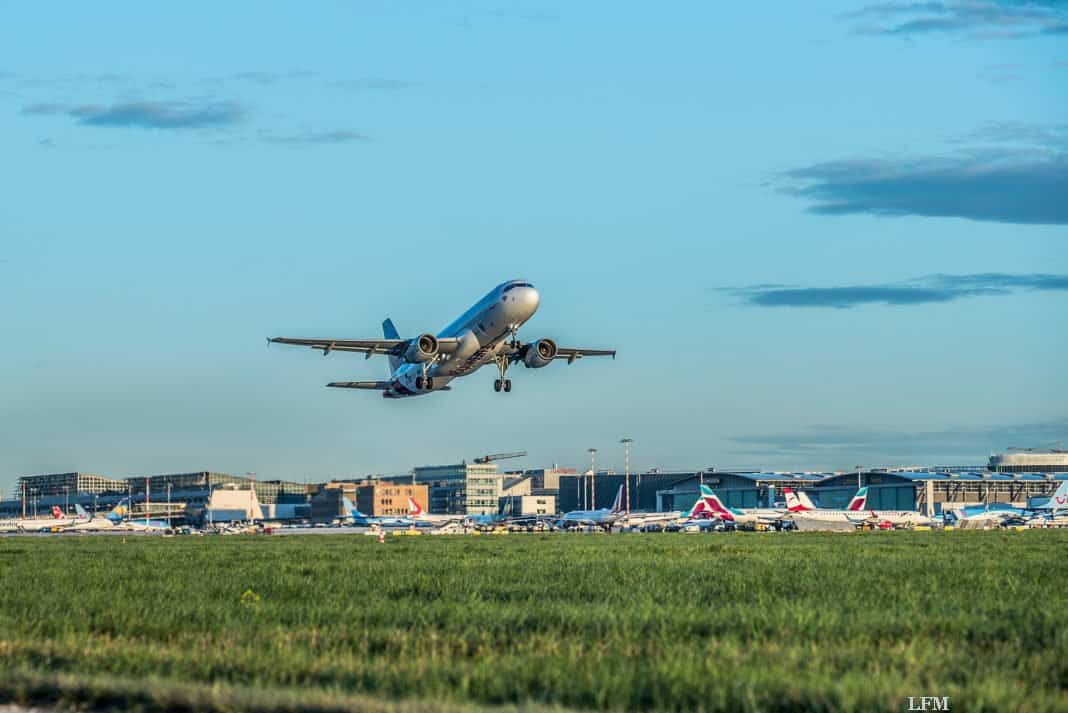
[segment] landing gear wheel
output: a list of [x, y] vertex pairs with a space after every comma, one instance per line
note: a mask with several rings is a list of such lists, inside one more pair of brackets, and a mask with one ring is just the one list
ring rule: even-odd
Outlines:
[[417, 389], [423, 389], [425, 384], [425, 380], [423, 376], [418, 376], [415, 381], [415, 385]]
[[510, 379], [506, 379], [505, 381], [504, 379], [503, 390], [506, 392], [510, 392], [512, 388], [512, 380]]
[[498, 379], [494, 381], [494, 390], [499, 393], [502, 389], [502, 379]]
[[434, 388], [434, 384], [433, 379], [432, 377], [427, 377], [425, 381], [425, 383], [426, 389], [431, 390]]

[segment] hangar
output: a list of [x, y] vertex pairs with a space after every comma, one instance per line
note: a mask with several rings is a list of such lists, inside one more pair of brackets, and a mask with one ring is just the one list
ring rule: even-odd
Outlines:
[[877, 510], [918, 510], [930, 516], [940, 514], [944, 507], [957, 507], [995, 503], [1005, 503], [1027, 508], [1029, 499], [1050, 496], [1061, 481], [1068, 480], [1068, 473], [1001, 473], [986, 471], [875, 471], [834, 475], [823, 479], [810, 491], [821, 507], [842, 508], [856, 492], [860, 483], [868, 487], [868, 507]]

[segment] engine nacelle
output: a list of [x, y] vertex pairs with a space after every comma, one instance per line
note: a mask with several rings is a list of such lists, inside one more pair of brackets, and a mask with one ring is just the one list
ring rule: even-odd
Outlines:
[[524, 365], [529, 368], [541, 368], [546, 366], [554, 360], [558, 350], [556, 343], [550, 339], [546, 338], [541, 338], [529, 344], [523, 357]]
[[430, 334], [426, 333], [419, 336], [411, 341], [404, 355], [405, 361], [410, 364], [423, 363], [431, 361], [437, 356], [439, 347], [437, 338]]

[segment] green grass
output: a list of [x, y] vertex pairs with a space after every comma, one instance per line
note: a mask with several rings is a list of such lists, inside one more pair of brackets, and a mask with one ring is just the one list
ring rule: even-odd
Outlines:
[[163, 538], [0, 538], [0, 700], [57, 700], [95, 707], [119, 705], [147, 710], [266, 710], [465, 711], [490, 706], [621, 711], [903, 711], [909, 696], [951, 696], [953, 711], [1068, 710], [1068, 531], [1018, 532], [678, 535], [540, 535], [497, 537], [391, 537], [385, 546], [362, 536]]

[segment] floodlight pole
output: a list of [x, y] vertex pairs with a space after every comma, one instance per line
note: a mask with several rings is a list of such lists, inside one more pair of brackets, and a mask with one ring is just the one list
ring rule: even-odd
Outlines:
[[168, 530], [172, 530], [172, 521], [171, 498], [171, 493], [172, 485], [169, 481], [167, 484], [167, 512]]
[[595, 460], [597, 449], [595, 448], [589, 448], [588, 450], [591, 456], [591, 477], [590, 500], [591, 500], [590, 507], [591, 510], [596, 510], [595, 484], [596, 480]]
[[624, 445], [625, 455], [625, 480], [624, 484], [626, 507], [626, 515], [628, 526], [631, 508], [630, 485], [629, 456], [630, 445], [634, 439], [624, 437], [620, 442]]

